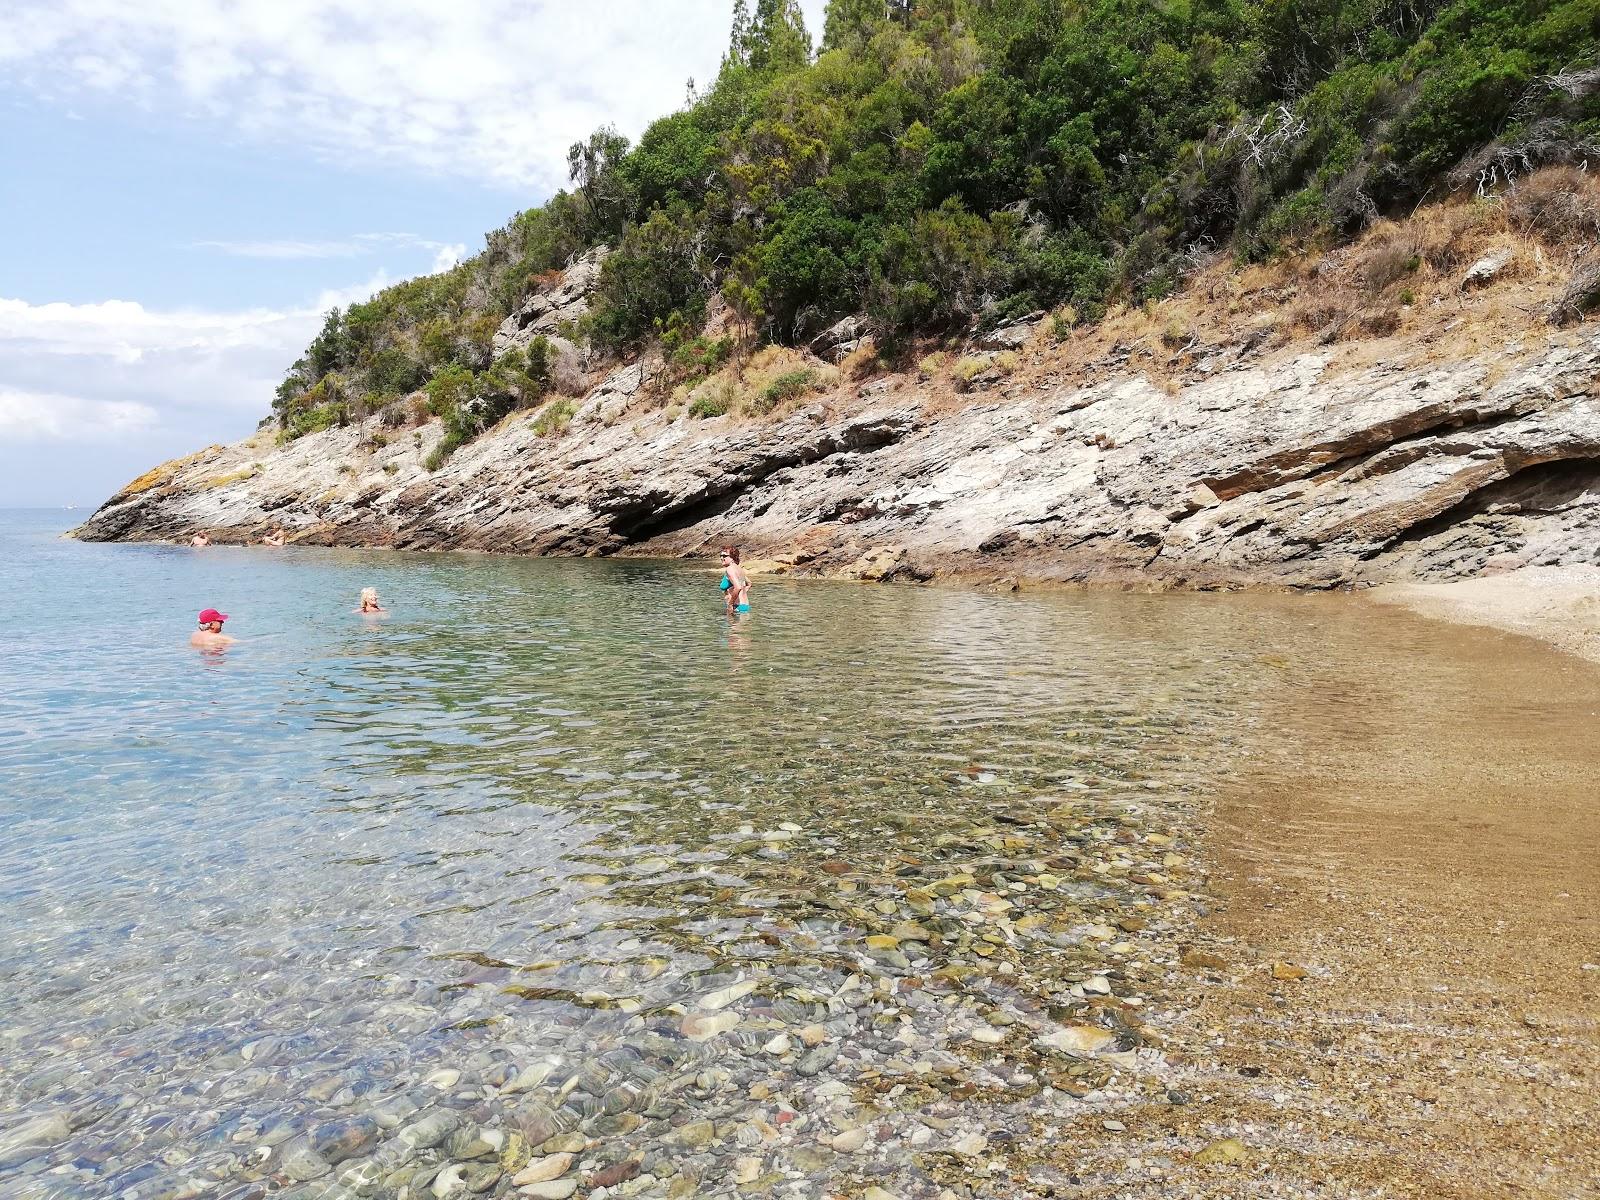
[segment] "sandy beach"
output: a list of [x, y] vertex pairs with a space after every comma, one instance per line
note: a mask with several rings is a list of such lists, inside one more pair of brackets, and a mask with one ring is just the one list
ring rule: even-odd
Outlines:
[[1589, 566], [1526, 567], [1503, 574], [1439, 584], [1386, 584], [1366, 593], [1377, 602], [1402, 606], [1427, 617], [1492, 628], [1537, 639], [1568, 653], [1600, 663], [1600, 567]]
[[[1504, 681], [1504, 693], [1432, 697], [1427, 704], [1457, 715], [1456, 732], [1429, 746], [1387, 733], [1338, 751], [1311, 752], [1298, 776], [1220, 797], [1211, 832], [1219, 913], [1200, 926], [1219, 967], [1192, 1017], [1211, 1054], [1235, 1074], [1215, 1080], [1210, 1101], [1175, 1110], [1194, 1136], [1234, 1134], [1251, 1149], [1228, 1182], [1216, 1166], [1193, 1181], [1197, 1195], [1241, 1195], [1573, 1198], [1598, 1194], [1600, 1144], [1594, 1137], [1600, 1079], [1600, 870], [1588, 745], [1595, 691], [1590, 669], [1543, 648], [1463, 630], [1463, 648]], [[1595, 569], [1540, 570], [1446, 586], [1385, 589], [1377, 598], [1433, 616], [1525, 635], [1599, 661]], [[1558, 731], [1511, 700], [1540, 685], [1571, 695], [1571, 711]], [[1492, 727], [1522, 751], [1494, 762], [1474, 749], [1475, 731]], [[1326, 742], [1334, 729], [1286, 710], [1285, 719]]]

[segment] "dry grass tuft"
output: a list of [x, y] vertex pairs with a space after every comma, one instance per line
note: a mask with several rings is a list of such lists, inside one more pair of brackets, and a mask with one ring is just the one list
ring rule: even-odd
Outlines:
[[247, 467], [233, 472], [211, 477], [198, 484], [196, 490], [212, 490], [226, 487], [249, 480], [260, 474], [263, 468], [261, 463], [254, 463]]
[[842, 377], [841, 369], [827, 365], [796, 349], [769, 344], [756, 353], [741, 368], [731, 363], [695, 385], [681, 384], [671, 394], [670, 408], [685, 408], [692, 417], [709, 418], [732, 414], [756, 418], [790, 411], [812, 395], [838, 387]]
[[1384, 308], [1377, 311], [1363, 314], [1359, 323], [1360, 334], [1369, 337], [1385, 337], [1397, 332], [1401, 325], [1401, 311], [1397, 308]]
[[1503, 208], [1493, 201], [1473, 200], [1465, 203], [1445, 204], [1421, 210], [1410, 223], [1415, 232], [1417, 248], [1424, 262], [1435, 271], [1450, 272], [1466, 266], [1481, 256], [1493, 236], [1503, 231], [1505, 222]]
[[965, 392], [972, 389], [978, 377], [990, 367], [990, 360], [982, 356], [972, 355], [961, 358], [951, 370], [951, 376], [958, 391]]
[[862, 381], [880, 369], [877, 346], [872, 337], [862, 338], [860, 343], [841, 363], [839, 369], [843, 379], [854, 382]]
[[1313, 286], [1301, 297], [1290, 312], [1290, 327], [1302, 331], [1320, 334], [1327, 341], [1336, 340], [1361, 307], [1360, 297], [1351, 288], [1336, 284]]
[[1416, 232], [1384, 221], [1375, 232], [1360, 255], [1357, 275], [1363, 288], [1369, 296], [1375, 296], [1416, 270], [1423, 263]]
[[212, 445], [204, 449], [169, 461], [159, 465], [142, 474], [128, 484], [119, 494], [123, 496], [131, 496], [143, 493], [172, 480], [178, 472], [201, 461], [220, 450], [220, 446]]
[[1553, 249], [1580, 252], [1600, 241], [1600, 183], [1590, 173], [1566, 166], [1544, 168], [1524, 179], [1507, 194], [1505, 201], [1506, 219], [1513, 229]]

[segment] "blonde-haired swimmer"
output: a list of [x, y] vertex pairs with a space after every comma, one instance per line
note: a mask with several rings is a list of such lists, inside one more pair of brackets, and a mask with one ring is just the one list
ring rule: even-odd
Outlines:
[[361, 590], [359, 607], [356, 611], [363, 614], [382, 614], [388, 612], [380, 603], [376, 589], [372, 587], [366, 587]]

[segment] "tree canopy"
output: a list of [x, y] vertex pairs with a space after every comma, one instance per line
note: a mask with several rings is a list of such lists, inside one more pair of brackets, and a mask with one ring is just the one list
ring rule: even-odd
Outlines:
[[885, 343], [1068, 302], [1089, 316], [1110, 300], [1156, 297], [1173, 287], [1198, 246], [1255, 258], [1352, 234], [1375, 217], [1457, 189], [1493, 189], [1547, 161], [1589, 161], [1600, 133], [1599, 0], [831, 0], [816, 48], [795, 0], [734, 0], [729, 42], [716, 80], [630, 142], [608, 125], [571, 147], [569, 188], [489, 236], [484, 252], [449, 272], [408, 282], [335, 314], [279, 390], [279, 417], [401, 391], [443, 370], [489, 371], [492, 329], [548, 273], [592, 245], [612, 245], [584, 337], [621, 350], [697, 324], [719, 291], [762, 340], [801, 343], [843, 315], [863, 312]]

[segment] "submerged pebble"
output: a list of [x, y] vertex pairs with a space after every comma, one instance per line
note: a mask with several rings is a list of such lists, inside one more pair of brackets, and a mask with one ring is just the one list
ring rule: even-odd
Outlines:
[[[469, 1200], [477, 1196], [713, 1197], [839, 1194], [880, 1199], [1043, 1194], [1007, 1180], [1071, 1141], [1043, 1131], [1082, 1121], [1073, 1136], [1104, 1136], [1101, 1113], [1143, 1095], [1178, 1096], [1148, 1017], [1199, 886], [1184, 833], [1191, 800], [1159, 770], [1161, 748], [1183, 742], [1165, 718], [1136, 721], [1001, 675], [975, 660], [922, 687], [930, 707], [888, 742], [843, 686], [791, 690], [761, 730], [759, 760], [728, 749], [726, 718], [701, 717], [688, 673], [630, 657], [609, 659], [605, 680], [578, 666], [560, 631], [587, 614], [557, 610], [526, 626], [550, 637], [540, 656], [478, 643], [395, 675], [341, 658], [353, 679], [310, 703], [324, 738], [352, 737], [359, 751], [315, 784], [278, 780], [279, 797], [313, 789], [316, 833], [303, 838], [278, 809], [256, 815], [296, 847], [293, 861], [262, 848], [263, 870], [234, 854], [226, 887], [199, 875], [166, 932], [142, 929], [91, 979], [92, 943], [26, 968], [26, 1016], [8, 1014], [7, 1059], [23, 1064], [0, 1107], [0, 1170], [20, 1170], [41, 1200], [97, 1195], [315, 1200]], [[615, 705], [622, 716], [594, 728], [573, 723]], [[673, 749], [660, 744], [658, 719], [683, 731]], [[637, 691], [613, 686], [634, 669], [649, 676]], [[83, 1099], [84, 1078], [107, 1096]]]

